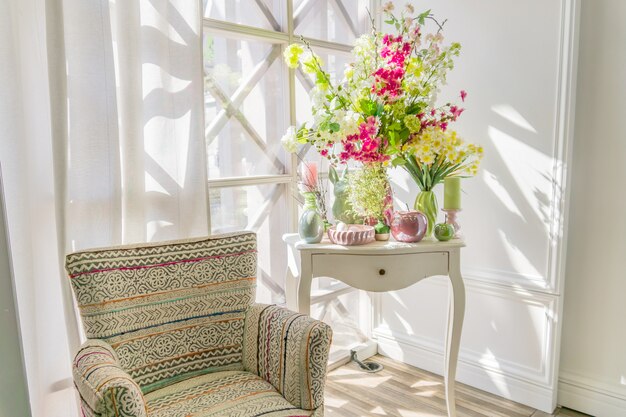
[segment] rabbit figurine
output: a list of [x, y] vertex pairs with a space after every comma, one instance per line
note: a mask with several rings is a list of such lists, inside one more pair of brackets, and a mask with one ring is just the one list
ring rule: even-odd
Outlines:
[[343, 172], [341, 178], [333, 166], [329, 166], [329, 179], [333, 185], [334, 201], [332, 208], [332, 211], [335, 221], [339, 221], [348, 224], [360, 223], [359, 219], [352, 210], [352, 207], [348, 199], [348, 180], [347, 182], [348, 167]]

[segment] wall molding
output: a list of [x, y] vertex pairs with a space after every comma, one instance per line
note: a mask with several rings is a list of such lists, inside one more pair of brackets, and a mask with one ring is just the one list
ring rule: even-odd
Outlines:
[[[468, 361], [461, 358], [458, 363], [457, 374], [457, 381], [505, 398], [512, 398], [517, 401], [546, 412], [552, 412], [554, 408], [552, 404], [552, 388], [521, 378], [516, 378], [509, 374], [488, 369], [479, 363]], [[381, 335], [377, 337], [379, 353], [385, 356], [440, 375], [443, 373], [443, 353], [438, 351], [404, 343], [400, 344], [395, 338], [389, 338]]]
[[[542, 336], [543, 342], [541, 356], [541, 363], [539, 367], [532, 367], [512, 361], [502, 359], [490, 360], [480, 352], [461, 346], [459, 360], [479, 365], [483, 368], [495, 372], [509, 374], [516, 378], [547, 387], [553, 387], [550, 365], [551, 356], [549, 348], [556, 342], [556, 320], [555, 313], [559, 300], [558, 296], [541, 293], [530, 293], [525, 290], [513, 291], [509, 288], [505, 288], [480, 281], [465, 280], [467, 295], [478, 294], [494, 297], [543, 308], [546, 316], [545, 332]], [[384, 324], [382, 314], [373, 314], [373, 336], [395, 340], [400, 347], [406, 346], [432, 352], [443, 357], [444, 340], [409, 334], [402, 330], [394, 329]], [[432, 279], [428, 279], [421, 282], [424, 287], [432, 286], [441, 288], [449, 286], [447, 277], [439, 277]], [[382, 312], [382, 296], [375, 300], [375, 312]]]
[[[549, 230], [546, 268], [535, 275], [521, 274], [515, 271], [503, 271], [486, 268], [463, 269], [468, 295], [476, 291], [494, 296], [529, 302], [543, 302], [546, 309], [547, 333], [541, 335], [544, 339], [541, 347], [542, 367], [537, 371], [522, 364], [502, 362], [499, 370], [495, 365], [481, 361], [480, 354], [462, 348], [458, 371], [458, 380], [487, 391], [529, 405], [549, 413], [556, 407], [558, 383], [563, 304], [562, 298], [565, 275], [565, 258], [567, 246], [567, 223], [569, 208], [569, 186], [572, 156], [572, 146], [574, 124], [580, 0], [560, 0], [560, 6], [558, 42], [557, 88], [555, 97], [554, 130], [552, 134], [552, 168], [550, 173], [553, 183], [550, 195]], [[378, 328], [383, 316], [382, 303], [379, 299], [374, 305], [373, 319], [374, 333], [378, 338], [380, 352], [391, 357], [434, 372], [442, 372], [443, 343]], [[443, 279], [429, 280], [429, 285], [443, 285], [447, 282]]]
[[537, 292], [554, 295], [558, 295], [557, 289], [551, 286], [549, 282], [542, 276], [538, 275], [525, 274], [512, 271], [484, 268], [462, 268], [462, 274], [465, 279], [470, 279], [487, 283], [496, 286], [518, 288], [522, 288], [528, 291]]
[[623, 417], [626, 413], [626, 393], [623, 393], [623, 387], [617, 384], [610, 384], [568, 371], [561, 371], [559, 376], [558, 397], [558, 403], [577, 410], [583, 412], [604, 417]]

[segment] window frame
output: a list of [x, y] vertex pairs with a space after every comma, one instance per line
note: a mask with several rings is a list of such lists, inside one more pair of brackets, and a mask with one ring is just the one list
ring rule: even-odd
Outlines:
[[[266, 29], [205, 17], [204, 13], [203, 0], [200, 1], [202, 24], [202, 39], [206, 31], [234, 39], [261, 41], [281, 46], [281, 52], [290, 44], [299, 40], [300, 36], [295, 33], [294, 5], [292, 0], [286, 0], [286, 31]], [[298, 179], [298, 156], [292, 153], [287, 159], [286, 174], [257, 175], [244, 177], [232, 177], [210, 178], [208, 171], [206, 181], [207, 215], [209, 230], [212, 230], [211, 215], [210, 191], [213, 189], [272, 184], [277, 186], [284, 185], [289, 190], [295, 189]], [[287, 81], [288, 97], [289, 125], [293, 126], [297, 125], [296, 114], [296, 70], [289, 68]], [[348, 54], [352, 51], [353, 45], [344, 44], [305, 36], [304, 38], [313, 47], [332, 53]], [[289, 216], [287, 229], [291, 232], [296, 231], [299, 205], [295, 197], [287, 195], [287, 204]], [[203, 123], [205, 133], [202, 139], [204, 144], [205, 156], [205, 170], [209, 168], [206, 164], [207, 137], [206, 132], [206, 119]], [[374, 11], [381, 0], [368, 0], [369, 8]], [[346, 10], [342, 0], [331, 0], [336, 3], [339, 9], [343, 9], [342, 14]], [[202, 47], [200, 51], [202, 58], [201, 62], [205, 62]], [[202, 114], [204, 119], [205, 105], [203, 98], [203, 104]], [[317, 0], [304, 0], [312, 3]], [[258, 2], [263, 0], [253, 0]], [[203, 89], [203, 97], [205, 93]]]

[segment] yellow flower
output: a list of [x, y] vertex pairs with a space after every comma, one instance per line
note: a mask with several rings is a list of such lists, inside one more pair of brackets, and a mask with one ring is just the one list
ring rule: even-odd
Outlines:
[[432, 142], [432, 146], [435, 152], [439, 152], [443, 146], [443, 142], [441, 138], [442, 137], [435, 137]]
[[426, 154], [424, 154], [420, 156], [420, 160], [423, 164], [428, 165], [432, 164], [434, 161], [434, 156], [430, 153]]
[[292, 44], [287, 46], [283, 54], [284, 60], [288, 67], [294, 69], [298, 67], [299, 60], [301, 55], [304, 51], [303, 47], [298, 44]]

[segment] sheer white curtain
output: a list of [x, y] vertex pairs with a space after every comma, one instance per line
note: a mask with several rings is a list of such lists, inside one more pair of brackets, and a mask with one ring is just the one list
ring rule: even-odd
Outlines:
[[[67, 121], [68, 153], [67, 164], [67, 245], [72, 249], [116, 243], [168, 239], [207, 233], [207, 217], [205, 193], [205, 168], [203, 152], [201, 29], [198, 2], [186, 0], [150, 0], [134, 1], [112, 0], [55, 0], [57, 10], [62, 10], [63, 26], [57, 39], [64, 38], [66, 69], [58, 65], [55, 70], [67, 70], [66, 95], [61, 90], [55, 97], [54, 106], [67, 112], [67, 116], [54, 119]], [[65, 98], [67, 106], [61, 106]]]
[[76, 416], [71, 385], [70, 358], [79, 341], [69, 290], [63, 269], [64, 253], [89, 247], [204, 235], [208, 234], [202, 111], [201, 15], [199, 2], [188, 0], [4, 0], [0, 5], [0, 161], [4, 175], [8, 226], [31, 405], [34, 416]]

